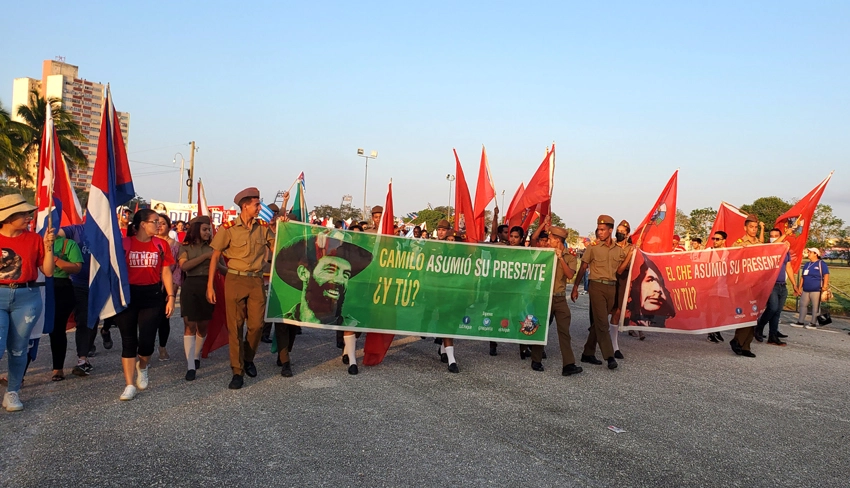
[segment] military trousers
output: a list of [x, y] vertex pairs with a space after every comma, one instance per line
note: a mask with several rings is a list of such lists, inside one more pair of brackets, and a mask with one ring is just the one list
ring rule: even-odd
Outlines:
[[563, 367], [570, 364], [575, 364], [575, 357], [572, 350], [570, 330], [571, 318], [571, 312], [567, 301], [566, 296], [553, 296], [552, 301], [552, 309], [557, 325], [557, 329], [559, 344], [562, 356]]
[[[261, 277], [251, 277], [232, 274], [228, 273], [225, 278], [225, 300], [231, 367], [234, 374], [242, 375], [244, 362], [253, 362], [261, 337], [264, 320], [266, 297], [263, 287], [263, 281]], [[247, 335], [244, 334], [244, 326], [247, 322]]]
[[597, 342], [602, 353], [603, 359], [607, 359], [612, 358], [614, 353], [609, 331], [608, 316], [613, 309], [616, 298], [616, 286], [613, 284], [608, 285], [590, 280], [588, 294], [590, 300], [591, 326], [587, 341], [584, 347], [583, 355], [590, 356], [595, 356]]
[[750, 346], [754, 338], [755, 326], [749, 326], [736, 329], [735, 333], [734, 338], [744, 351], [750, 351]]

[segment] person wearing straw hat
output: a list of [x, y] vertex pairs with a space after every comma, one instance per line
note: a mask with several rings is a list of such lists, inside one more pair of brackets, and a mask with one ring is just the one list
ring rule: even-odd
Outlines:
[[8, 359], [7, 389], [2, 401], [2, 407], [11, 412], [23, 410], [19, 393], [27, 362], [30, 335], [43, 309], [41, 293], [36, 282], [39, 270], [47, 277], [53, 276], [55, 263], [53, 251], [54, 235], [52, 227], [46, 230], [44, 237], [28, 230], [36, 207], [28, 203], [22, 195], [14, 194], [0, 197], [0, 252], [2, 259], [0, 266], [0, 338], [0, 358], [7, 351]]

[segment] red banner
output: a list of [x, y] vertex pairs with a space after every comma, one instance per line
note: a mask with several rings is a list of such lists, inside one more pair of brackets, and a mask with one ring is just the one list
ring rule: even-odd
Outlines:
[[764, 308], [783, 264], [787, 248], [784, 244], [766, 244], [745, 247], [712, 249], [698, 251], [654, 254], [636, 250], [630, 270], [626, 294], [626, 304], [619, 320], [621, 330], [637, 330], [691, 334], [713, 332], [753, 325]]

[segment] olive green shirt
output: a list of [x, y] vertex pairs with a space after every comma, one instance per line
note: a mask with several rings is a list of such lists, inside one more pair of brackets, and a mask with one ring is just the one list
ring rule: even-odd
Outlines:
[[594, 245], [588, 246], [581, 260], [588, 265], [591, 280], [599, 280], [616, 281], [616, 271], [621, 262], [625, 259], [626, 255], [623, 249], [612, 240], [610, 247], [602, 242], [598, 242]]
[[255, 218], [249, 230], [243, 223], [241, 217], [237, 218], [221, 226], [212, 241], [211, 246], [214, 250], [220, 251], [228, 260], [228, 268], [238, 271], [249, 272], [262, 272], [266, 254], [266, 248], [274, 248], [275, 235], [268, 223]]
[[[183, 259], [192, 260], [204, 254], [212, 252], [213, 248], [208, 244], [203, 243], [199, 245], [181, 245], [178, 257], [178, 262]], [[209, 273], [210, 260], [206, 259], [195, 267], [188, 271], [184, 271], [186, 276], [200, 276], [207, 277]]]
[[577, 272], [577, 258], [565, 248], [563, 255], [559, 259], [556, 255], [555, 262], [555, 282], [553, 292], [554, 295], [565, 295], [566, 286], [568, 281], [564, 271], [562, 263], [559, 261], [563, 260], [570, 269]]

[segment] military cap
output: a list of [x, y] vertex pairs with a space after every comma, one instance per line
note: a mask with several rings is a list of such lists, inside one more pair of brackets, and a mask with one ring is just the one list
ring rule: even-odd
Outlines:
[[625, 220], [623, 220], [618, 224], [618, 228], [619, 226], [623, 226], [629, 231], [631, 230], [629, 222]]
[[257, 188], [253, 187], [249, 187], [244, 189], [235, 195], [234, 200], [234, 204], [239, 205], [241, 200], [245, 198], [260, 198], [260, 192]]
[[445, 219], [443, 219], [439, 221], [437, 225], [437, 229], [450, 229], [451, 227], [450, 223]]
[[604, 215], [599, 216], [597, 220], [597, 224], [605, 224], [614, 225], [614, 220], [611, 216], [602, 214]]
[[384, 210], [382, 206], [375, 206], [371, 209], [371, 213], [374, 214], [378, 213], [382, 214], [384, 211]]
[[194, 218], [190, 220], [188, 224], [191, 225], [195, 223], [208, 224], [212, 225], [211, 224], [211, 219], [209, 216], [203, 215], [199, 215]]
[[373, 256], [371, 252], [354, 244], [324, 234], [317, 236], [299, 237], [283, 248], [275, 258], [275, 269], [279, 277], [290, 286], [300, 290], [304, 285], [298, 274], [298, 267], [302, 265], [312, 269], [322, 257], [331, 256], [346, 260], [351, 266], [351, 279], [362, 271], [372, 262]]
[[554, 226], [550, 226], [549, 230], [549, 234], [560, 238], [566, 240], [568, 235], [566, 228]]
[[750, 213], [751, 214], [748, 214], [745, 220], [745, 224], [749, 222], [759, 222], [759, 221], [758, 217], [754, 214]]

